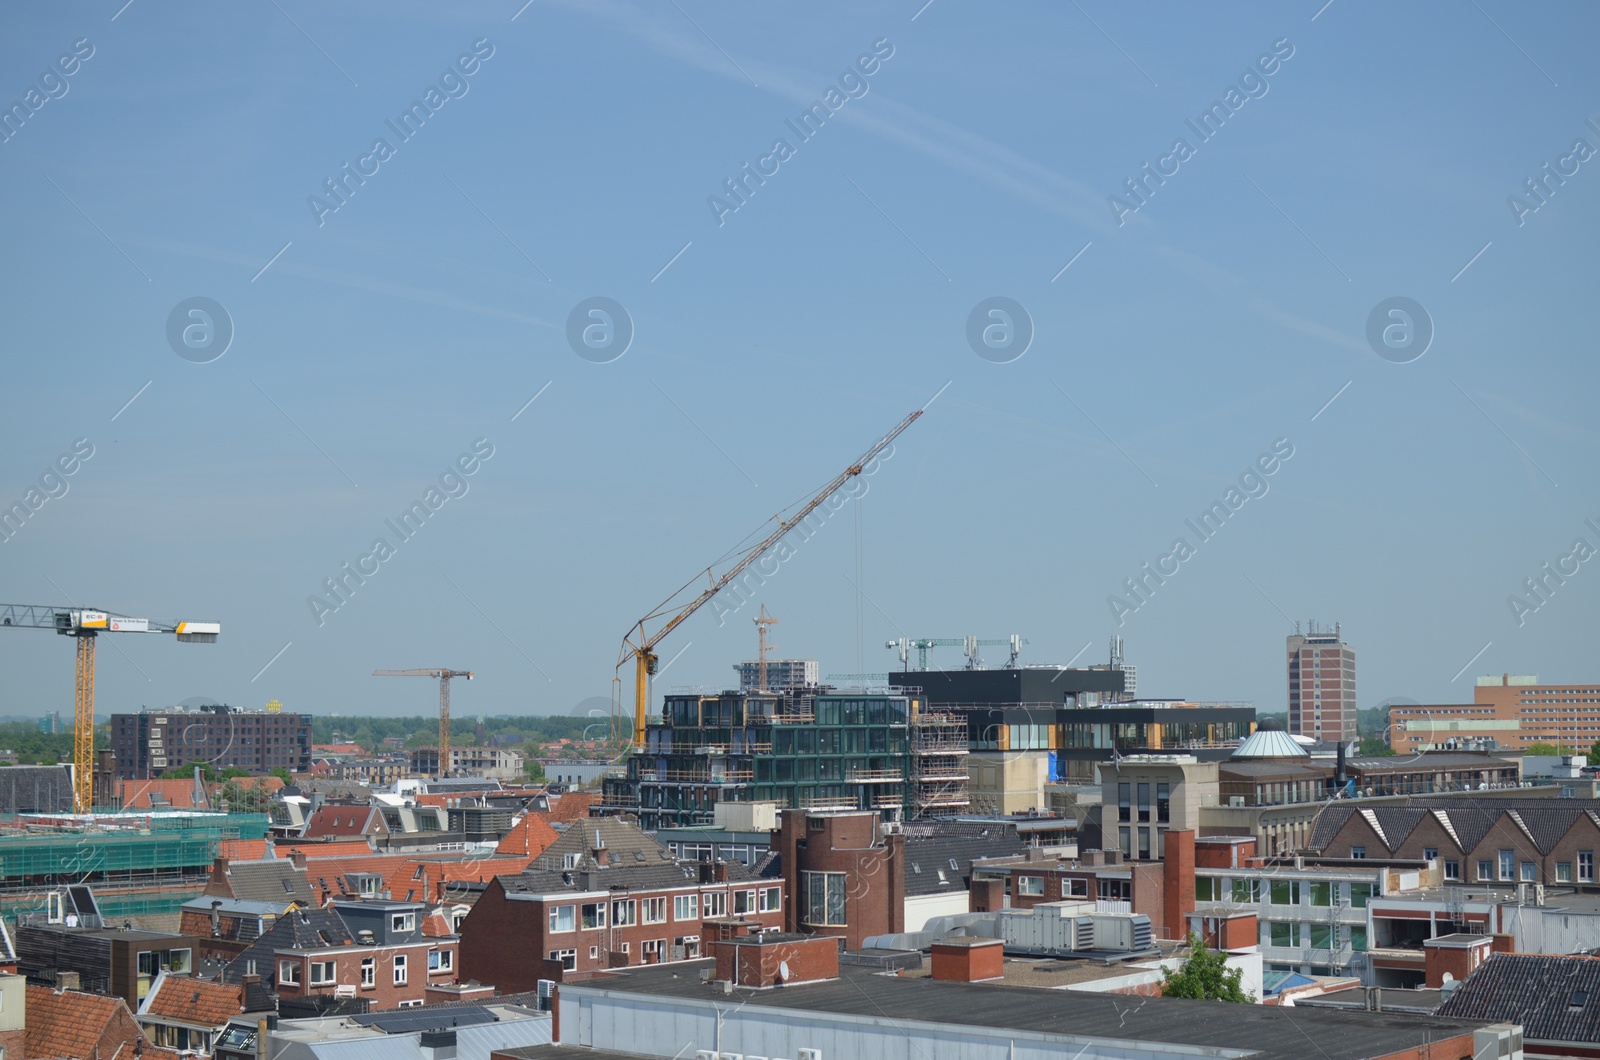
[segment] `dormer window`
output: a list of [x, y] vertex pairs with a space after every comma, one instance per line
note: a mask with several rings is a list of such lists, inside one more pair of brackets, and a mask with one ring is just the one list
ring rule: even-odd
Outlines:
[[415, 913], [395, 913], [391, 917], [391, 930], [395, 932], [410, 932], [415, 930]]

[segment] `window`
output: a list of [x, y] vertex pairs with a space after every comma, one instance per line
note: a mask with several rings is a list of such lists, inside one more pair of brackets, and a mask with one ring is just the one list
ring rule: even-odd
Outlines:
[[637, 922], [636, 915], [636, 900], [613, 900], [611, 907], [612, 925], [618, 927], [631, 926]]
[[278, 972], [277, 981], [279, 985], [299, 986], [301, 979], [301, 968], [298, 961], [280, 961], [278, 965]]
[[1195, 880], [1196, 896], [1197, 901], [1212, 901], [1217, 900], [1217, 887], [1218, 881], [1212, 877], [1203, 877], [1197, 876]]
[[1459, 881], [1461, 878], [1461, 861], [1446, 859], [1443, 864], [1443, 876], [1445, 880], [1454, 880]]
[[1508, 881], [1514, 879], [1515, 863], [1515, 852], [1511, 850], [1499, 850], [1498, 855], [1498, 869], [1499, 879]]
[[416, 929], [415, 914], [409, 912], [391, 915], [391, 932], [412, 932]]
[[1311, 923], [1310, 928], [1310, 946], [1315, 949], [1329, 949], [1332, 936], [1330, 925], [1319, 923]]
[[407, 955], [398, 954], [393, 957], [393, 981], [395, 985], [405, 985], [408, 979], [407, 962]]
[[451, 972], [453, 968], [453, 959], [454, 951], [446, 949], [440, 950], [430, 950], [428, 954], [428, 969], [430, 974], [445, 972]]
[[336, 961], [329, 960], [327, 961], [314, 961], [310, 963], [310, 982], [313, 986], [333, 984], [337, 981]]
[[368, 989], [375, 988], [376, 982], [376, 958], [363, 958], [361, 966], [361, 986]]
[[1367, 952], [1367, 929], [1363, 927], [1354, 927], [1350, 929], [1350, 948], [1358, 953], [1363, 953]]
[[1133, 850], [1132, 845], [1132, 829], [1128, 826], [1120, 826], [1119, 831], [1120, 849], [1125, 858], [1131, 858]]
[[1581, 850], [1577, 852], [1577, 859], [1578, 881], [1583, 882], [1592, 882], [1594, 878], [1594, 856], [1593, 851]]
[[1290, 922], [1269, 922], [1271, 945], [1277, 946], [1290, 947], [1297, 945], [1297, 925]]
[[1556, 876], [1557, 882], [1564, 883], [1570, 883], [1573, 879], [1572, 862], [1558, 862], [1556, 866]]
[[584, 903], [581, 908], [581, 927], [586, 930], [606, 927], [606, 903], [602, 902]]
[[576, 971], [577, 953], [575, 949], [552, 950], [549, 954], [549, 960], [560, 962], [564, 971]]
[[1126, 782], [1118, 783], [1119, 815], [1119, 820], [1124, 822], [1131, 821], [1131, 785]]
[[642, 899], [643, 907], [643, 924], [663, 923], [667, 920], [666, 905], [666, 899], [662, 897]]
[[697, 935], [679, 937], [674, 940], [674, 948], [681, 948], [683, 959], [690, 960], [698, 958], [700, 953], [700, 941]]
[[1270, 902], [1275, 905], [1300, 905], [1300, 880], [1289, 880], [1275, 879], [1271, 881]]
[[824, 926], [841, 926], [846, 924], [846, 873], [802, 872], [804, 892], [803, 921], [806, 925]]
[[1350, 904], [1352, 908], [1365, 908], [1375, 889], [1373, 884], [1359, 883], [1351, 883], [1350, 888]]
[[1480, 859], [1477, 863], [1477, 878], [1480, 882], [1493, 880], [1494, 876], [1494, 865], [1493, 861], [1486, 859]]
[[1156, 785], [1157, 822], [1168, 823], [1170, 819], [1170, 785], [1166, 782], [1161, 782]]
[[1430, 861], [1438, 859], [1439, 854], [1438, 847], [1423, 847], [1423, 858]]
[[590, 960], [595, 960], [598, 958], [599, 950], [599, 946], [589, 946], [589, 956]]
[[1329, 907], [1331, 903], [1331, 883], [1322, 881], [1310, 881], [1311, 905], [1319, 907]]
[[734, 892], [733, 899], [733, 914], [738, 915], [750, 914], [756, 912], [756, 891], [752, 890]]
[[759, 893], [759, 912], [778, 912], [781, 904], [781, 888], [775, 887], [763, 888]]
[[1523, 861], [1520, 866], [1521, 873], [1520, 879], [1525, 882], [1535, 882], [1537, 879], [1537, 867], [1535, 862], [1529, 861]]
[[1353, 859], [1366, 859], [1366, 848], [1362, 845], [1355, 845], [1350, 848], [1350, 857]]
[[727, 893], [722, 891], [703, 893], [702, 898], [703, 916], [708, 918], [726, 916], [727, 906]]
[[573, 931], [576, 927], [575, 907], [571, 905], [551, 907], [549, 911], [549, 929], [552, 933]]
[[1138, 808], [1138, 821], [1147, 823], [1150, 819], [1151, 805], [1151, 785], [1147, 782], [1139, 782], [1137, 786]]
[[1044, 892], [1044, 878], [1037, 876], [1019, 876], [1018, 881], [1018, 894], [1026, 896], [1042, 896]]
[[645, 963], [653, 963], [661, 961], [664, 941], [663, 939], [643, 940], [642, 947], [642, 956]]
[[1234, 880], [1231, 896], [1235, 902], [1257, 902], [1261, 900], [1261, 880]]
[[675, 895], [674, 902], [674, 919], [678, 921], [699, 920], [699, 895]]

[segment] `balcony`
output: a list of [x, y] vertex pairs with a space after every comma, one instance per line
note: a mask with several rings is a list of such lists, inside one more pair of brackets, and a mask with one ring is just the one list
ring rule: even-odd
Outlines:
[[847, 776], [847, 782], [852, 783], [901, 783], [905, 781], [905, 775], [898, 770], [851, 770]]

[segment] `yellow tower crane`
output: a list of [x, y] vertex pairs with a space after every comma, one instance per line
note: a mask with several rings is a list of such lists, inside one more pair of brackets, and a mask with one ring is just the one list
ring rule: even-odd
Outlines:
[[758, 678], [757, 689], [761, 691], [767, 691], [768, 679], [768, 667], [767, 662], [768, 654], [774, 646], [768, 643], [767, 636], [767, 626], [779, 623], [777, 619], [766, 615], [763, 604], [760, 608], [759, 616], [752, 620], [758, 627]]
[[438, 774], [440, 778], [448, 776], [450, 769], [450, 712], [449, 683], [452, 678], [462, 677], [470, 681], [474, 676], [473, 672], [453, 670], [445, 668], [428, 669], [373, 670], [373, 676], [411, 676], [437, 678], [440, 683], [440, 713], [439, 758]]
[[[851, 479], [862, 474], [864, 467], [892, 443], [894, 439], [923, 414], [920, 408], [903, 419], [886, 435], [804, 504], [790, 514], [779, 513], [774, 519], [776, 526], [758, 542], [725, 558], [734, 558], [733, 565], [719, 576], [709, 567], [636, 623], [624, 639], [617, 664], [618, 671], [631, 659], [634, 663], [634, 704], [633, 749], [639, 751], [643, 749], [649, 698], [649, 677], [658, 671], [659, 661], [655, 648], [665, 637], [737, 578], [754, 562]], [[704, 575], [708, 586], [686, 602], [681, 600]], [[654, 633], [648, 632], [647, 625], [663, 619], [663, 624]]]
[[203, 622], [168, 623], [142, 618], [135, 618], [101, 610], [25, 605], [0, 605], [0, 627], [53, 629], [59, 634], [76, 638], [73, 779], [74, 813], [87, 813], [92, 810], [95, 713], [95, 645], [98, 634], [110, 632], [171, 633], [181, 642], [214, 643], [220, 632], [220, 624]]

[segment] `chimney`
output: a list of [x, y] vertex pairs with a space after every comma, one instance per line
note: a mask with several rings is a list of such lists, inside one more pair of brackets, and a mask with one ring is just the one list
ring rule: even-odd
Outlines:
[[1336, 764], [1334, 777], [1336, 791], [1342, 791], [1345, 786], [1347, 778], [1346, 757], [1346, 745], [1342, 738], [1337, 745]]
[[1166, 835], [1163, 857], [1163, 928], [1167, 938], [1181, 938], [1187, 929], [1189, 915], [1195, 911], [1196, 904], [1194, 870], [1195, 866], [1195, 832], [1191, 830], [1171, 830]]
[[80, 973], [75, 971], [57, 971], [56, 976], [56, 986], [58, 991], [81, 991], [81, 980]]
[[296, 849], [290, 852], [290, 859], [296, 868], [304, 870], [307, 866], [307, 857], [304, 851]]
[[219, 937], [221, 934], [221, 918], [220, 909], [223, 904], [221, 900], [213, 900], [210, 904], [210, 912], [211, 932], [213, 937]]

